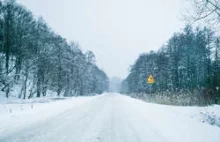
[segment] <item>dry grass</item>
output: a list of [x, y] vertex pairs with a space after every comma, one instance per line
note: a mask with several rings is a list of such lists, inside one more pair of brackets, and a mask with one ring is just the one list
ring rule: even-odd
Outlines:
[[[132, 97], [141, 99], [142, 100], [149, 102], [155, 103], [168, 105], [185, 106], [203, 106], [212, 104], [216, 103], [216, 101], [214, 96], [212, 95], [203, 93], [198, 91], [188, 92], [168, 92], [164, 91], [164, 92], [155, 93], [151, 94], [131, 94]], [[220, 100], [218, 97], [218, 101], [217, 103], [220, 104]]]

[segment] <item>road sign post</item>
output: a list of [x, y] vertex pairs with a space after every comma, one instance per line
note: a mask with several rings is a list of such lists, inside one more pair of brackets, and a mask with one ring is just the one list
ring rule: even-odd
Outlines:
[[152, 86], [155, 82], [155, 81], [152, 75], [149, 76], [147, 81], [150, 86], [150, 95], [152, 92]]

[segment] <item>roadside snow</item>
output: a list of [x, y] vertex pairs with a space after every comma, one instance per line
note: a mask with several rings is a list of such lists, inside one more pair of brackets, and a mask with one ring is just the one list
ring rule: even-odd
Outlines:
[[215, 125], [214, 126], [209, 124], [209, 120], [205, 117], [204, 117], [202, 112], [211, 113], [213, 112], [217, 118], [219, 118], [220, 106], [216, 105], [207, 107], [188, 107], [172, 106], [155, 104], [151, 103], [147, 103], [143, 101], [135, 99], [131, 99], [124, 96], [124, 100], [128, 103], [133, 105], [129, 107], [136, 110], [134, 115], [139, 115], [146, 118], [145, 124], [152, 128], [160, 134], [169, 139], [169, 141], [178, 142], [218, 142], [220, 139], [220, 128]]
[[[61, 98], [42, 98], [36, 99], [38, 98], [27, 100], [23, 100], [23, 101], [15, 99], [5, 100], [7, 101], [2, 101], [0, 105], [0, 134], [2, 134], [6, 135], [10, 133], [16, 132], [28, 126], [28, 127], [32, 125], [51, 118], [61, 113], [69, 110], [84, 104], [85, 103], [101, 96], [93, 96], [91, 97], [81, 97]], [[59, 100], [62, 99], [62, 101], [57, 101], [55, 100]]]
[[184, 116], [189, 117], [203, 123], [208, 123], [206, 124], [214, 125], [220, 127], [220, 105], [215, 105], [202, 107], [190, 106], [174, 106], [162, 105], [158, 105], [169, 110], [175, 114]]

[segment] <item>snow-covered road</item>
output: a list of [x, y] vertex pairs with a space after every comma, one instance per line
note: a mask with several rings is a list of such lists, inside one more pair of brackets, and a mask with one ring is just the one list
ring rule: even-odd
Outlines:
[[220, 128], [216, 126], [212, 126], [208, 124], [200, 122], [189, 117], [176, 113], [174, 109], [169, 109], [165, 106], [150, 104], [129, 97], [114, 93], [110, 94], [106, 94], [91, 100], [81, 105], [74, 107], [63, 112], [58, 115], [37, 123], [35, 123], [16, 132], [6, 134], [0, 134], [0, 142], [210, 142], [208, 141], [219, 142], [220, 138]]

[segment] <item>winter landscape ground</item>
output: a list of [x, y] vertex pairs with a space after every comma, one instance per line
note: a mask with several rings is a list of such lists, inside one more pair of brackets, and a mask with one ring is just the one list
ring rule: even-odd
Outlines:
[[2, 103], [0, 106], [1, 119], [0, 117], [0, 142], [33, 142], [40, 141], [55, 142], [53, 141], [72, 142], [144, 142], [148, 141], [163, 142], [219, 142], [220, 138], [220, 129], [219, 125], [220, 111], [220, 106], [216, 105], [205, 107], [186, 107], [168, 106], [148, 103], [126, 96], [116, 93], [105, 93], [101, 95], [88, 97], [74, 97], [56, 101], [47, 99], [35, 101], [24, 102], [20, 104], [13, 103], [9, 104]]
[[220, 12], [220, 0], [114, 0], [67, 0], [63, 1], [57, 0], [0, 0], [0, 142], [220, 142]]

